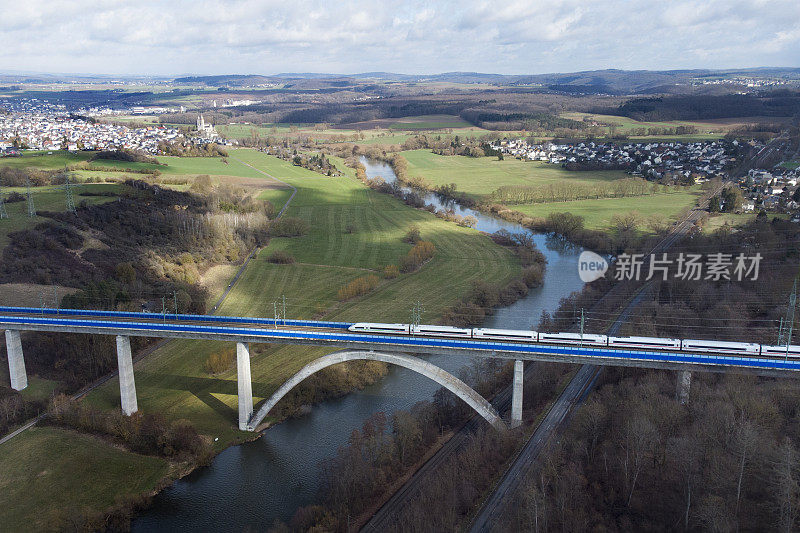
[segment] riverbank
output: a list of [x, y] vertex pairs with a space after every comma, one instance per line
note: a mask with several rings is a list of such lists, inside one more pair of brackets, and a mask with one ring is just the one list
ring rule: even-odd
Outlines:
[[[520, 273], [520, 262], [512, 253], [470, 229], [459, 228], [412, 209], [391, 198], [375, 193], [350, 178], [315, 175], [305, 170], [286, 177], [279, 175], [298, 190], [285, 216], [305, 219], [309, 228], [305, 236], [275, 238], [254, 257], [218, 313], [249, 316], [274, 316], [274, 302], [285, 297], [287, 318], [328, 316], [335, 320], [356, 321], [367, 316], [383, 321], [406, 321], [415, 301], [425, 302], [423, 320], [433, 320], [466, 293], [477, 279], [503, 284]], [[161, 413], [170, 421], [186, 420], [212, 443], [212, 471], [239, 452], [237, 444], [263, 446], [249, 441], [254, 435], [237, 431], [236, 370], [232, 368], [210, 374], [204, 368], [211, 356], [230, 349], [229, 343], [180, 341], [167, 343], [135, 365], [138, 402], [141, 413]], [[64, 458], [64, 485], [52, 508], [57, 522], [74, 516], [76, 509], [93, 513], [109, 506], [106, 499], [84, 498], [82, 487], [102, 482], [99, 473], [74, 453], [56, 457], [35, 446], [24, 433], [20, 446], [31, 450], [30, 462], [42, 471]], [[251, 355], [254, 401], [261, 402], [303, 366], [331, 350], [323, 348], [268, 345], [252, 345]], [[421, 269], [388, 281], [366, 295], [339, 302], [338, 290], [368, 270], [379, 275], [387, 264], [395, 264], [412, 246], [401, 240], [411, 225], [419, 226], [422, 238], [435, 243], [436, 255]], [[272, 487], [296, 485], [297, 473], [315, 467], [301, 464], [320, 453], [296, 443], [294, 437], [298, 420], [316, 419], [317, 407], [307, 416], [290, 420], [266, 433], [282, 436], [286, 460], [264, 461], [264, 450], [255, 463], [271, 462], [272, 474], [263, 474]], [[40, 496], [29, 509], [47, 506], [51, 483], [44, 477], [31, 479], [8, 478], [4, 488], [8, 503], [30, 499], [30, 494]], [[83, 402], [106, 412], [119, 410], [118, 381], [112, 379], [87, 395]], [[273, 170], [283, 168], [278, 160], [252, 150], [236, 150], [237, 164], [252, 174], [252, 179], [267, 179], [245, 165]], [[267, 496], [266, 507], [276, 514], [298, 507], [303, 501], [287, 501], [282, 493]], [[270, 263], [267, 259], [274, 250], [284, 250], [296, 257], [297, 263], [284, 265]], [[140, 493], [122, 482], [110, 485], [107, 496], [112, 499]], [[346, 440], [348, 422], [330, 421], [337, 427], [327, 432], [341, 440], [330, 442], [334, 449]], [[176, 494], [175, 486], [208, 476], [201, 467], [163, 491]], [[164, 475], [160, 472], [151, 476], [142, 469], [133, 479], [153, 479], [146, 487], [149, 491]], [[76, 445], [66, 432], [58, 429], [59, 450]], [[315, 480], [295, 491], [301, 499], [315, 491]], [[242, 465], [229, 465], [228, 471], [242, 473]], [[114, 449], [124, 457], [139, 457], [125, 450]], [[203, 528], [209, 523], [206, 514], [196, 527]], [[30, 516], [22, 515], [19, 523], [33, 523]], [[252, 508], [263, 508], [266, 498], [261, 498]], [[347, 396], [329, 403], [348, 403]], [[305, 434], [306, 444], [312, 445], [311, 434]], [[270, 487], [258, 491], [262, 495], [270, 491]]]
[[[612, 180], [632, 180], [629, 175], [614, 171], [584, 172], [564, 170], [554, 165], [516, 161], [498, 161], [488, 158], [437, 155], [425, 150], [396, 153], [381, 153], [368, 149], [365, 153], [391, 167], [398, 182], [423, 195], [432, 193], [442, 200], [446, 208], [436, 215], [461, 223], [464, 217], [460, 212], [464, 207], [520, 225], [535, 233], [549, 233], [600, 253], [613, 253], [634, 243], [651, 239], [666, 232], [677, 220], [681, 220], [692, 208], [705, 200], [709, 186], [662, 186], [662, 192], [622, 197], [604, 197], [507, 205], [493, 199], [493, 191], [504, 182], [526, 190], [554, 186], [564, 180], [582, 187], [605, 184]], [[511, 170], [505, 173], [499, 171], [494, 165], [512, 165]], [[414, 165], [410, 164], [405, 155], [414, 156]], [[482, 177], [481, 186], [476, 185], [478, 176]], [[453, 165], [444, 165], [442, 161], [450, 161]], [[494, 183], [487, 188], [486, 181]]]
[[[313, 501], [318, 495], [321, 462], [335, 455], [337, 449], [349, 439], [354, 429], [361, 428], [362, 422], [376, 412], [390, 413], [409, 408], [420, 399], [431, 398], [439, 387], [434, 383], [405, 369], [390, 368], [387, 376], [379, 382], [340, 398], [318, 404], [306, 415], [272, 426], [259, 440], [223, 450], [209, 467], [194, 472], [157, 496], [151, 509], [139, 516], [132, 524], [135, 531], [169, 530], [173, 527], [197, 526], [207, 529], [218, 520], [229, 519], [223, 502], [235, 497], [243, 508], [253, 509], [249, 515], [235, 518], [236, 524], [229, 527], [257, 527], [272, 523], [276, 518], [288, 522], [296, 509]], [[487, 326], [528, 328], [544, 310], [554, 310], [561, 298], [582, 286], [575, 267], [576, 251], [550, 249], [544, 236], [531, 236], [549, 261], [543, 285], [530, 291], [527, 296], [508, 307], [496, 309], [494, 315], [487, 319]], [[513, 232], [526, 230], [479, 214], [478, 230], [489, 234], [501, 229]], [[432, 356], [427, 361], [457, 375], [468, 362], [459, 358]], [[244, 478], [237, 474], [244, 470], [260, 473]], [[469, 231], [447, 223], [450, 232]], [[491, 242], [473, 232], [484, 243]], [[565, 276], [563, 272], [574, 272], [574, 276]], [[436, 258], [423, 270], [435, 265]], [[437, 258], [443, 250], [437, 245]], [[458, 253], [456, 257], [463, 258], [465, 253]], [[481, 266], [479, 255], [477, 266]]]

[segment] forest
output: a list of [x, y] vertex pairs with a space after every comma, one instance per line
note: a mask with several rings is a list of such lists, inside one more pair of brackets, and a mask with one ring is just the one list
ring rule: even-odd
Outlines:
[[604, 113], [626, 116], [642, 121], [691, 120], [762, 116], [769, 117], [794, 117], [800, 115], [800, 92], [787, 89], [760, 94], [691, 95], [669, 96], [631, 99], [613, 110], [604, 109]]

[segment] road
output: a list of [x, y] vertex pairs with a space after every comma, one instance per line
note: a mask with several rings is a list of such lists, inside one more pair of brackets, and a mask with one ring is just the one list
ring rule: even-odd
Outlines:
[[[258, 247], [254, 247], [243, 264], [240, 268], [223, 293], [211, 309], [212, 315], [222, 304], [228, 295], [240, 278], [252, 258], [258, 251]], [[281, 183], [292, 189], [292, 193], [281, 209], [275, 217], [276, 220], [281, 217], [286, 211], [297, 192], [297, 188], [271, 175], [266, 172], [251, 165], [237, 158], [231, 157], [236, 161], [266, 176], [271, 179]]]

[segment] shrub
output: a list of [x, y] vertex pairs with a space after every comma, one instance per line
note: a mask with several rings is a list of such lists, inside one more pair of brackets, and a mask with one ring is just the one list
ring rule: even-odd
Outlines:
[[219, 352], [212, 353], [207, 359], [204, 364], [204, 371], [209, 374], [214, 375], [224, 372], [231, 368], [235, 360], [236, 356], [234, 349], [230, 348]]
[[483, 323], [486, 317], [486, 311], [481, 307], [471, 302], [459, 302], [444, 313], [443, 320], [444, 324], [460, 327], [477, 326]]
[[356, 279], [350, 282], [339, 290], [338, 295], [339, 300], [342, 301], [350, 299], [367, 293], [374, 289], [379, 284], [379, 279], [375, 274], [371, 274]]
[[12, 203], [21, 202], [26, 200], [26, 197], [20, 193], [15, 191], [13, 191], [6, 197], [5, 202], [6, 203]]
[[137, 413], [132, 416], [126, 416], [121, 411], [106, 412], [79, 402], [71, 401], [66, 395], [59, 395], [52, 400], [48, 422], [52, 424], [70, 427], [89, 432], [108, 436], [125, 445], [133, 451], [148, 455], [201, 459], [208, 454], [207, 446], [194, 427], [185, 421], [168, 422], [162, 414]]
[[546, 264], [546, 259], [542, 252], [537, 249], [524, 246], [518, 246], [516, 250], [521, 261], [522, 265], [526, 267], [533, 264]]
[[543, 280], [545, 268], [543, 263], [535, 263], [530, 266], [523, 269], [523, 273], [522, 277], [525, 284], [528, 287], [532, 288], [541, 286]]
[[392, 279], [398, 277], [400, 273], [399, 268], [395, 265], [388, 265], [383, 269], [383, 274], [384, 278], [388, 279]]
[[303, 219], [296, 217], [284, 217], [273, 221], [270, 225], [269, 231], [270, 235], [278, 237], [292, 237], [305, 235], [309, 229], [308, 223]]
[[412, 244], [417, 244], [421, 239], [419, 226], [414, 225], [408, 228], [407, 234], [403, 237], [403, 241]]
[[271, 253], [267, 258], [268, 262], [276, 264], [292, 264], [296, 261], [293, 255], [288, 252], [284, 250], [276, 250]]
[[433, 257], [435, 250], [435, 246], [430, 241], [420, 241], [413, 247], [409, 251], [407, 255], [401, 259], [399, 268], [401, 272], [406, 273], [411, 272], [417, 269], [426, 261]]

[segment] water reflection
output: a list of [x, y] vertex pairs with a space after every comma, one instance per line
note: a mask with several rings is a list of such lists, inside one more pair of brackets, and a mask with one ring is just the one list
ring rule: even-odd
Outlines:
[[[314, 407], [309, 414], [269, 429], [256, 441], [229, 448], [220, 454], [209, 467], [197, 470], [158, 495], [153, 506], [132, 522], [134, 531], [173, 531], [179, 529], [211, 531], [241, 531], [245, 529], [259, 530], [271, 526], [275, 520], [289, 521], [298, 507], [314, 502], [319, 484], [321, 462], [333, 456], [338, 448], [346, 443], [353, 430], [359, 428], [368, 417], [380, 410], [389, 414], [397, 410], [410, 408], [414, 403], [431, 398], [438, 387], [435, 383], [407, 369], [392, 366], [387, 377], [376, 384], [336, 400], [328, 401]], [[528, 329], [537, 324], [543, 311], [551, 312], [558, 306], [560, 299], [581, 288], [576, 266], [580, 248], [559, 239], [531, 233], [533, 240], [548, 260], [543, 286], [530, 291], [526, 297], [505, 308], [500, 309], [484, 323], [488, 327]], [[432, 203], [439, 209], [452, 209], [461, 216], [472, 215], [478, 220], [476, 229], [490, 234], [503, 229], [511, 233], [530, 232], [520, 225], [495, 218], [426, 193], [424, 199], [426, 204]], [[457, 375], [471, 361], [462, 357], [448, 356], [429, 356], [428, 361]], [[392, 169], [386, 163], [364, 160], [368, 177], [379, 176], [391, 184], [397, 181]]]

